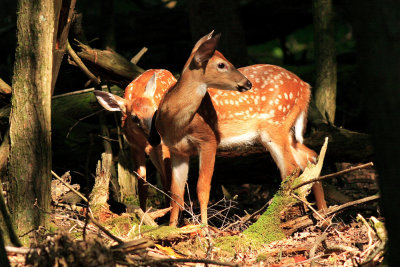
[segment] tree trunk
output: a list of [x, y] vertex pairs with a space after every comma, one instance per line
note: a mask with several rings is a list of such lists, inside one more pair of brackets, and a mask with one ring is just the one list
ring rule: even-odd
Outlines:
[[235, 0], [220, 0], [216, 1], [202, 0], [190, 0], [188, 3], [188, 10], [192, 36], [193, 40], [197, 40], [214, 29], [216, 33], [222, 33], [222, 37], [219, 44], [218, 49], [237, 67], [245, 66], [248, 65], [247, 51], [244, 32], [242, 24], [240, 20], [239, 11], [239, 1]]
[[135, 169], [133, 165], [132, 156], [129, 149], [125, 150], [120, 149], [118, 156], [118, 180], [120, 187], [120, 200], [122, 203], [129, 204], [136, 202], [138, 200], [137, 187], [137, 178], [133, 171]]
[[[102, 155], [101, 161], [98, 161], [96, 171], [95, 184], [90, 195], [90, 204], [95, 213], [102, 210], [102, 208], [108, 209], [107, 202], [109, 198], [109, 187], [112, 176], [113, 169], [114, 167], [112, 159], [113, 156], [111, 144], [107, 140], [103, 140], [103, 143], [105, 151]], [[109, 132], [105, 122], [105, 117], [103, 113], [99, 113], [99, 117], [101, 132], [102, 136], [109, 138]], [[116, 190], [117, 192], [120, 190]]]
[[102, 38], [101, 42], [103, 47], [106, 48], [110, 48], [115, 50], [116, 46], [115, 30], [114, 5], [114, 1], [112, 0], [102, 0], [101, 3], [101, 17], [102, 19], [100, 20], [102, 31]]
[[313, 0], [314, 39], [316, 64], [315, 100], [317, 108], [321, 113], [325, 120], [331, 124], [334, 124], [336, 105], [336, 90], [337, 78], [336, 55], [334, 32], [333, 15], [332, 0]]
[[109, 186], [111, 174], [112, 154], [107, 152], [103, 152], [101, 158], [101, 160], [99, 160], [96, 168], [96, 172], [95, 183], [93, 187], [92, 191], [90, 195], [90, 205], [92, 209], [95, 214], [103, 210], [108, 210], [108, 206], [107, 202], [109, 197]]
[[53, 94], [56, 82], [62, 61], [63, 58], [66, 51], [67, 44], [69, 31], [71, 24], [75, 6], [77, 0], [58, 0], [54, 1], [55, 9], [55, 25], [54, 29], [56, 29], [54, 34], [53, 49], [53, 65], [52, 88], [52, 94]]
[[[9, 165], [9, 173], [10, 189], [8, 205], [19, 234], [23, 234], [46, 225], [50, 208], [51, 153], [51, 91], [53, 56], [52, 52], [53, 46], [54, 23], [55, 19], [54, 12], [54, 0], [31, 1], [27, 0], [19, 0], [18, 5], [17, 38], [18, 44], [15, 56], [14, 73], [12, 91], [12, 107], [10, 117], [10, 139], [11, 143]], [[29, 239], [28, 234], [22, 241], [26, 243]]]
[[383, 1], [378, 0], [364, 1], [351, 1], [354, 21], [354, 31], [359, 55], [358, 59], [360, 74], [360, 85], [365, 91], [360, 93], [360, 97], [364, 96], [367, 104], [370, 123], [376, 158], [376, 164], [379, 175], [378, 183], [381, 191], [381, 202], [389, 237], [388, 266], [397, 266], [400, 261], [400, 232], [398, 228], [400, 224], [400, 214], [398, 210], [400, 203], [399, 193], [400, 185], [399, 173], [400, 159], [399, 153], [400, 147], [400, 139], [398, 135], [400, 128], [400, 120], [399, 111], [400, 95], [399, 91], [400, 81], [399, 71], [400, 67], [400, 2], [395, 0]]

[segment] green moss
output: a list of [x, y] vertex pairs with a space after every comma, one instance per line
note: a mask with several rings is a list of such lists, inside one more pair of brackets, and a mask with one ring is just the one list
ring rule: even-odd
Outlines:
[[214, 240], [215, 242], [215, 246], [221, 249], [221, 250], [233, 255], [235, 255], [238, 249], [240, 249], [240, 246], [244, 245], [246, 245], [241, 242], [241, 236], [228, 236], [224, 237], [220, 237]]
[[275, 195], [271, 204], [268, 208], [266, 212], [253, 224], [249, 228], [242, 233], [246, 237], [247, 241], [252, 248], [256, 248], [264, 244], [267, 244], [277, 240], [285, 239], [285, 235], [280, 226], [280, 214], [284, 207], [290, 204], [292, 198], [286, 197], [282, 197], [280, 191], [275, 194]]
[[141, 228], [141, 232], [144, 233], [143, 235], [150, 238], [154, 240], [158, 240], [167, 238], [170, 235], [174, 234], [179, 233], [179, 229], [175, 227], [165, 226], [156, 227], [146, 226], [142, 226]]
[[193, 256], [197, 258], [204, 258], [207, 256], [208, 242], [205, 238], [190, 238], [190, 239], [180, 242], [173, 246], [174, 249], [179, 253], [185, 255], [189, 255]]
[[259, 254], [257, 257], [256, 261], [258, 262], [265, 261], [269, 258], [268, 257], [266, 254]]
[[51, 222], [49, 222], [47, 227], [47, 231], [50, 233], [54, 233], [58, 231], [60, 229], [55, 223]]
[[72, 238], [76, 240], [82, 240], [83, 238], [83, 232], [81, 231], [71, 231], [73, 232], [69, 232], [69, 234], [71, 237]]
[[136, 206], [140, 206], [139, 199], [137, 195], [129, 195], [131, 196], [126, 196], [123, 201], [124, 204], [129, 205]]
[[113, 218], [102, 224], [110, 231], [110, 232], [118, 236], [124, 235], [128, 234], [134, 225], [139, 223], [139, 221], [135, 216], [133, 217], [123, 216], [120, 216]]

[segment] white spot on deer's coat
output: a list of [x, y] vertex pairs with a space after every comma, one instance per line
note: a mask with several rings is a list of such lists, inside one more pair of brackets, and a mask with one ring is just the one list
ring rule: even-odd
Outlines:
[[262, 113], [260, 114], [259, 115], [259, 119], [269, 119], [271, 117], [270, 114]]
[[275, 110], [270, 110], [269, 114], [270, 114], [272, 118], [275, 114]]

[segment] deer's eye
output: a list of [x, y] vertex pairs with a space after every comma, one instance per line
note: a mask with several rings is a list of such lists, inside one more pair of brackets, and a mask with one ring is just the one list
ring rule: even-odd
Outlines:
[[223, 69], [227, 66], [223, 63], [220, 63], [216, 66], [220, 69]]

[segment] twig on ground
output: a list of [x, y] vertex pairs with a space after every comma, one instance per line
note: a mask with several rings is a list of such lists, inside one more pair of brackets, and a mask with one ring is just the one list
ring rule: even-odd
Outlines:
[[[328, 232], [324, 232], [315, 242], [313, 246], [310, 250], [309, 255], [310, 258], [314, 258], [315, 254], [316, 251], [319, 245], [320, 244], [327, 238], [328, 234]], [[315, 266], [315, 264], [314, 260], [312, 260], [310, 265], [311, 267]]]
[[23, 254], [27, 254], [33, 251], [39, 251], [39, 249], [31, 248], [21, 247], [5, 246], [5, 249], [7, 253]]
[[86, 203], [89, 203], [88, 199], [79, 192], [73, 188], [70, 184], [67, 183], [63, 180], [53, 171], [51, 171], [52, 175], [57, 179], [60, 181], [73, 192], [83, 199]]
[[346, 173], [365, 168], [374, 166], [373, 162], [371, 162], [357, 166], [352, 167], [348, 169], [344, 170], [334, 173], [322, 176], [312, 179], [309, 180], [299, 184], [293, 187], [291, 190], [295, 190], [305, 185], [316, 182], [326, 179], [335, 177]]
[[102, 231], [108, 236], [112, 239], [120, 244], [121, 244], [125, 243], [119, 238], [114, 235], [105, 228], [99, 223], [95, 220], [90, 209], [91, 208], [87, 208], [89, 209], [88, 215], [89, 213], [89, 217], [93, 224], [94, 224]]
[[367, 228], [367, 232], [369, 243], [368, 241], [368, 246], [371, 246], [373, 242], [372, 236], [372, 232], [373, 234], [374, 232], [372, 228], [361, 214], [357, 214], [357, 219], [361, 220], [366, 227]]
[[145, 266], [149, 265], [150, 266], [155, 266], [159, 264], [166, 263], [202, 263], [207, 265], [210, 264], [222, 266], [238, 267], [241, 264], [222, 262], [212, 260], [202, 259], [169, 259], [171, 258], [167, 259], [153, 260], [141, 263], [142, 264]]
[[[360, 199], [355, 201], [349, 202], [339, 206], [333, 206], [329, 208], [326, 210], [324, 215], [325, 217], [329, 216], [349, 207], [354, 206], [368, 202], [378, 200], [379, 196], [377, 195], [373, 195], [375, 196], [371, 196]], [[282, 229], [289, 229], [291, 230], [287, 233], [290, 234], [297, 230], [297, 229], [305, 227], [313, 224], [314, 222], [309, 217], [309, 215], [307, 215], [302, 217], [291, 220], [281, 224]]]
[[[315, 256], [312, 258], [310, 258], [306, 260], [295, 263], [293, 266], [300, 265], [304, 266], [301, 264], [307, 263], [311, 261], [313, 261], [317, 259], [328, 255], [324, 254], [323, 255], [319, 255]], [[292, 266], [291, 264], [290, 266]]]
[[[151, 209], [153, 207], [151, 207], [147, 209], [141, 218], [141, 219], [138, 230], [139, 234], [139, 237], [141, 237], [141, 227], [143, 223], [143, 221], [148, 213]], [[156, 225], [157, 227], [157, 224]]]
[[353, 247], [339, 244], [335, 244], [337, 245], [330, 245], [326, 247], [327, 250], [332, 251], [343, 251], [348, 252], [352, 254], [356, 254], [356, 253], [360, 252], [360, 251]]
[[[102, 231], [108, 236], [115, 241], [121, 244], [123, 241], [109, 232], [106, 228], [104, 228], [101, 224], [97, 222], [93, 216], [89, 206], [88, 207], [89, 212], [87, 213], [89, 217], [93, 224], [94, 224]], [[54, 177], [61, 181], [61, 182], [80, 197], [89, 205], [89, 203], [88, 199], [79, 192], [72, 188], [69, 184], [65, 182], [53, 171], [51, 171]]]
[[238, 224], [243, 224], [250, 220], [267, 208], [270, 204], [272, 199], [271, 200], [264, 204], [261, 208], [250, 215], [246, 215], [238, 221], [232, 223], [227, 226], [220, 231], [225, 231], [229, 229]]
[[168, 208], [161, 209], [148, 213], [148, 214], [153, 220], [163, 216], [167, 213], [172, 209], [172, 207], [168, 207]]
[[365, 260], [360, 266], [367, 266], [368, 263], [373, 261], [377, 261], [382, 255], [385, 252], [386, 242], [379, 242], [379, 244], [375, 249]]
[[324, 222], [328, 224], [326, 225], [328, 225], [331, 223], [329, 222], [316, 210], [306, 201], [305, 201], [296, 195], [292, 193], [291, 195], [295, 198], [303, 203], [317, 215], [321, 220], [326, 221]]

